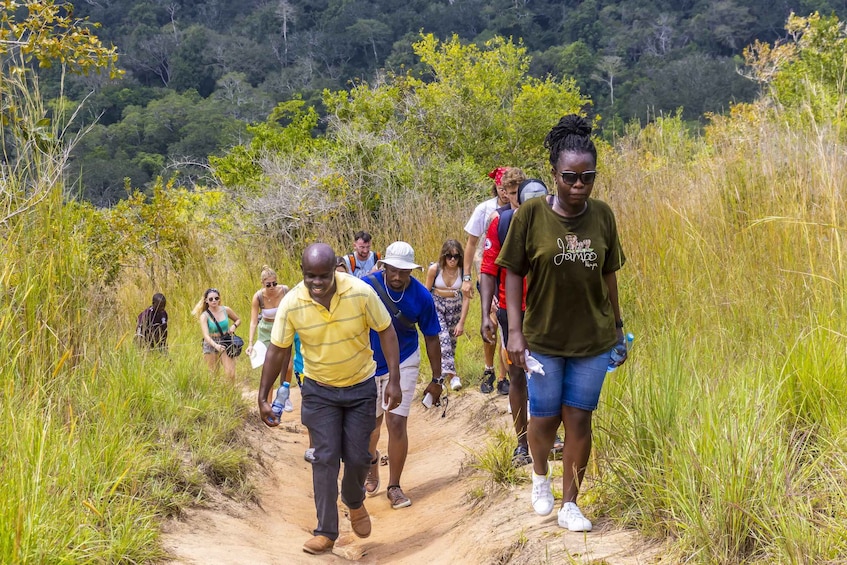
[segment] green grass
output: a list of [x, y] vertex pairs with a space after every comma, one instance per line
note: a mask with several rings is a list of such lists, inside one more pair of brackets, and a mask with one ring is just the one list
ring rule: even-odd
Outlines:
[[[621, 300], [629, 328], [637, 337], [630, 362], [607, 381], [595, 426], [595, 458], [589, 483], [598, 489], [592, 503], [615, 520], [656, 537], [671, 537], [677, 559], [707, 563], [828, 561], [845, 552], [845, 504], [843, 499], [845, 386], [845, 327], [843, 250], [836, 210], [842, 208], [843, 171], [822, 175], [811, 163], [820, 161], [822, 146], [770, 123], [766, 134], [736, 122], [737, 132], [723, 145], [705, 147], [685, 162], [660, 146], [652, 146], [649, 158], [654, 169], [628, 177], [613, 173], [615, 192], [605, 195], [617, 211], [629, 262], [621, 274]], [[632, 165], [646, 157], [632, 140], [631, 153], [613, 166]], [[791, 167], [776, 167], [777, 155], [792, 155]], [[660, 163], [665, 151], [678, 158]]]
[[498, 485], [508, 486], [526, 483], [529, 473], [522, 467], [516, 467], [512, 465], [512, 457], [515, 443], [513, 430], [502, 427], [491, 429], [483, 445], [477, 448], [467, 448], [471, 458], [471, 468], [481, 471], [483, 476], [486, 480]]
[[[246, 410], [239, 392], [212, 377], [200, 362], [196, 323], [190, 339], [182, 326], [186, 316], [180, 312], [180, 293], [174, 289], [175, 344], [192, 342], [197, 355], [185, 356], [179, 344], [169, 357], [137, 351], [131, 339], [137, 312], [150, 301], [147, 288], [124, 304], [121, 293], [132, 287], [133, 269], [127, 269], [117, 287], [105, 286], [88, 237], [88, 227], [76, 208], [64, 205], [60, 173], [66, 154], [61, 144], [41, 146], [11, 136], [11, 129], [0, 128], [5, 153], [2, 170], [10, 198], [3, 201], [0, 247], [4, 261], [0, 271], [0, 337], [6, 351], [0, 369], [0, 453], [0, 563], [69, 563], [152, 562], [165, 556], [158, 542], [162, 518], [179, 513], [186, 505], [204, 500], [209, 489], [221, 485], [236, 495], [250, 495], [245, 473], [250, 464], [238, 435]], [[33, 83], [0, 83], [2, 93], [17, 92], [21, 119], [37, 121], [44, 113]]]
[[[669, 542], [669, 560], [697, 563], [794, 563], [838, 561], [847, 551], [847, 324], [844, 220], [847, 161], [843, 133], [830, 123], [804, 129], [762, 105], [714, 121], [701, 138], [688, 135], [677, 117], [660, 118], [602, 151], [596, 196], [609, 202], [615, 211], [628, 262], [618, 276], [623, 314], [636, 339], [629, 362], [607, 379], [595, 419], [594, 452], [580, 499], [591, 514]], [[192, 259], [154, 288], [141, 265], [123, 265], [110, 285], [83, 214], [63, 202], [60, 174], [66, 155], [59, 145], [45, 150], [26, 140], [3, 138], [3, 148], [19, 143], [1, 165], [12, 197], [1, 202], [0, 340], [4, 345], [0, 400], [0, 563], [146, 562], [162, 558], [158, 537], [161, 520], [207, 498], [213, 488], [243, 500], [257, 496], [249, 482], [250, 459], [239, 431], [248, 412], [240, 391], [210, 374], [201, 360], [198, 322], [188, 313], [207, 287], [214, 286], [246, 322], [262, 263], [270, 264], [289, 286], [299, 281], [299, 253], [306, 240], [325, 239], [343, 253], [358, 228], [373, 232], [378, 250], [399, 238], [411, 242], [422, 265], [436, 258], [444, 238], [466, 239], [461, 229], [475, 203], [409, 192], [384, 203], [383, 215], [338, 219], [292, 245], [244, 241], [234, 230], [213, 260], [203, 254], [204, 241], [191, 242]], [[493, 429], [488, 442], [471, 454], [486, 483], [468, 496], [480, 501], [489, 487], [525, 482], [526, 471], [511, 468], [512, 429]], [[140, 353], [130, 342], [136, 316], [157, 290], [167, 294], [172, 330], [169, 356]], [[466, 390], [477, 386], [483, 370], [478, 301], [473, 301], [456, 359]], [[20, 96], [35, 122], [45, 113], [36, 96]], [[239, 381], [259, 378], [239, 361]]]

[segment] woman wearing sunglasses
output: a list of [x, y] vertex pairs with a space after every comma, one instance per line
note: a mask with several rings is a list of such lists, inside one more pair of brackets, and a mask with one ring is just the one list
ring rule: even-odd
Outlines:
[[240, 318], [230, 307], [222, 305], [219, 291], [214, 288], [210, 288], [205, 291], [203, 299], [199, 302], [192, 311], [192, 315], [198, 315], [203, 338], [202, 345], [203, 353], [210, 370], [214, 374], [218, 372], [218, 367], [222, 365], [226, 376], [233, 385], [235, 382], [235, 359], [228, 356], [225, 352], [225, 348], [220, 342], [223, 334], [234, 334], [236, 329], [240, 324]]
[[[279, 283], [276, 272], [267, 265], [263, 265], [261, 272], [262, 287], [252, 296], [248, 346], [246, 350], [247, 355], [251, 356], [253, 352], [254, 336], [267, 347], [270, 345], [270, 335], [277, 309], [282, 299], [289, 290], [287, 286]], [[286, 399], [284, 410], [290, 412], [294, 410], [290, 399]], [[291, 383], [291, 372], [286, 369], [283, 379]], [[272, 402], [271, 395], [267, 401]]]
[[463, 250], [461, 245], [456, 239], [448, 239], [443, 243], [439, 260], [429, 266], [425, 286], [432, 293], [441, 330], [439, 336], [442, 361], [441, 374], [453, 390], [459, 390], [462, 386], [460, 378], [456, 375], [455, 354], [457, 339], [464, 331], [464, 326], [469, 307], [469, 296], [461, 291], [463, 279]]
[[[533, 461], [531, 501], [536, 514], [549, 515], [555, 506], [548, 458], [559, 424], [564, 423], [562, 507], [558, 514], [558, 525], [571, 531], [590, 531], [592, 526], [575, 503], [589, 458], [592, 442], [592, 413], [596, 409], [613, 347], [623, 340], [623, 326], [618, 299], [616, 273], [624, 264], [625, 258], [620, 246], [614, 213], [606, 203], [590, 198], [596, 175], [597, 151], [590, 137], [591, 128], [584, 118], [571, 114], [563, 117], [545, 138], [556, 189], [552, 207], [542, 198], [529, 200], [515, 212], [502, 249], [495, 263], [507, 269], [505, 285], [509, 328], [508, 351], [511, 362], [526, 369], [526, 349], [542, 364], [544, 374], [532, 372], [528, 381], [530, 416], [528, 439]], [[527, 276], [526, 313], [521, 326], [521, 291], [523, 276]]]

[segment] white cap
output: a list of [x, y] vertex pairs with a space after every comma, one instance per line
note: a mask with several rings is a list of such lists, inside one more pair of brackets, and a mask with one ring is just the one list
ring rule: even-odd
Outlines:
[[531, 199], [540, 196], [546, 196], [548, 192], [546, 185], [541, 180], [535, 179], [528, 179], [523, 181], [519, 187], [518, 194], [518, 198], [520, 205]]
[[398, 269], [422, 269], [422, 267], [414, 262], [414, 251], [409, 243], [402, 241], [398, 241], [393, 243], [386, 248], [385, 256], [381, 259], [382, 263], [390, 265]]

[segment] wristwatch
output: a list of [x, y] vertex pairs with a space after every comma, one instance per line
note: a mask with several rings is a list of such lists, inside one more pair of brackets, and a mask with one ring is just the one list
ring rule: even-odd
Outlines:
[[462, 280], [465, 281], [471, 281], [472, 278], [471, 275], [463, 275]]
[[433, 382], [439, 385], [443, 385], [445, 380], [443, 376], [439, 376], [437, 377], [433, 376], [432, 381]]
[[615, 323], [615, 327], [620, 329], [624, 327], [624, 323], [623, 320], [617, 320]]

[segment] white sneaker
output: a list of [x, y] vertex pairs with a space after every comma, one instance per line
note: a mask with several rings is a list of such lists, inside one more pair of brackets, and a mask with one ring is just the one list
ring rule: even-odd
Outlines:
[[462, 388], [462, 384], [460, 378], [457, 376], [453, 376], [450, 381], [450, 384], [451, 390], [456, 391], [460, 390]]
[[311, 448], [306, 449], [304, 455], [304, 460], [310, 463], [314, 463], [315, 459], [314, 452], [315, 454], [315, 448], [313, 447], [309, 447]]
[[559, 526], [567, 529], [573, 532], [587, 532], [592, 530], [592, 524], [582, 513], [578, 506], [573, 502], [566, 502], [558, 513], [558, 522]]
[[551, 476], [550, 469], [548, 466], [548, 471], [545, 476], [537, 475], [533, 470], [532, 477], [532, 492], [531, 499], [534, 510], [538, 515], [545, 516], [549, 515], [553, 510], [555, 501], [552, 493]]
[[284, 405], [284, 411], [287, 412], [293, 412], [294, 408], [290, 398], [285, 400]]

